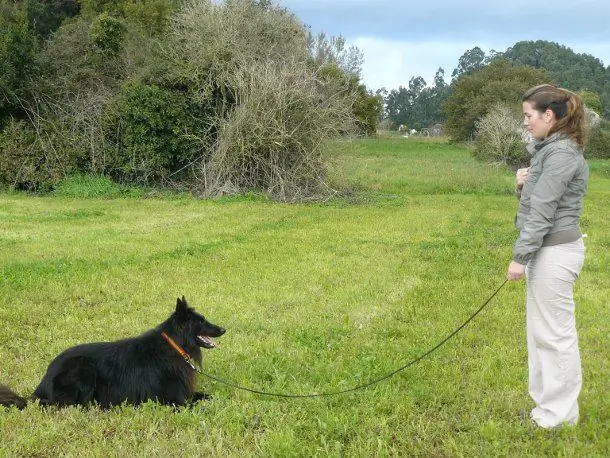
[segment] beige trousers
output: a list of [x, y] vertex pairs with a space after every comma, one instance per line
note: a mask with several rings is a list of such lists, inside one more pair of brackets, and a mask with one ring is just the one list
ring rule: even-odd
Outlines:
[[576, 424], [579, 416], [578, 398], [582, 383], [582, 376], [575, 318], [575, 304], [573, 298], [573, 285], [583, 266], [585, 251], [583, 239], [574, 242], [541, 248], [537, 254], [528, 264], [526, 268], [527, 300], [527, 331], [529, 382], [529, 392], [536, 405], [531, 414], [532, 419], [541, 427], [550, 428], [565, 424]]

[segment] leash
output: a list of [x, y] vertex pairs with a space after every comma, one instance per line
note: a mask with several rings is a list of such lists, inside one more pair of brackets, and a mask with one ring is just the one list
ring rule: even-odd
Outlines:
[[215, 376], [206, 373], [198, 369], [195, 369], [203, 375], [215, 381], [223, 384], [232, 388], [261, 395], [286, 398], [310, 398], [339, 395], [356, 391], [379, 383], [391, 377], [415, 364], [435, 351], [443, 345], [460, 331], [482, 311], [486, 306], [498, 293], [505, 285], [508, 281], [508, 278], [495, 291], [468, 319], [441, 341], [435, 346], [402, 366], [383, 376], [373, 380], [356, 386], [351, 388], [338, 391], [306, 394], [292, 394], [268, 392], [258, 390], [238, 385]]

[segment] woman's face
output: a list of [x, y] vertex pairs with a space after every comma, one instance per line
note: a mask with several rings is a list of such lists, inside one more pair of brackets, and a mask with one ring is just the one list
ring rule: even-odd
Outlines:
[[525, 127], [532, 137], [539, 140], [546, 138], [549, 131], [555, 122], [555, 118], [553, 112], [547, 109], [546, 111], [542, 113], [534, 108], [531, 102], [527, 101], [523, 102], [524, 124]]

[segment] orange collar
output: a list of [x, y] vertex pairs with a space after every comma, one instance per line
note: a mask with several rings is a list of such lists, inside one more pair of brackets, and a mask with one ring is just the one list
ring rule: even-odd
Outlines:
[[197, 368], [193, 362], [193, 360], [189, 354], [181, 347], [167, 334], [163, 331], [161, 335], [174, 350], [179, 353], [188, 365], [195, 371], [200, 372]]

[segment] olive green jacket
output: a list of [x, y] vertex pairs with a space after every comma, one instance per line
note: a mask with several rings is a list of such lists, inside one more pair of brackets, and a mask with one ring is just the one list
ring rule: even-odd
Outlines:
[[513, 260], [524, 265], [535, 256], [541, 246], [548, 246], [575, 241], [581, 237], [579, 222], [588, 179], [588, 167], [582, 152], [572, 140], [556, 132], [542, 141], [533, 141], [526, 146], [532, 156], [529, 174], [522, 188], [515, 224], [520, 233], [513, 250]]

